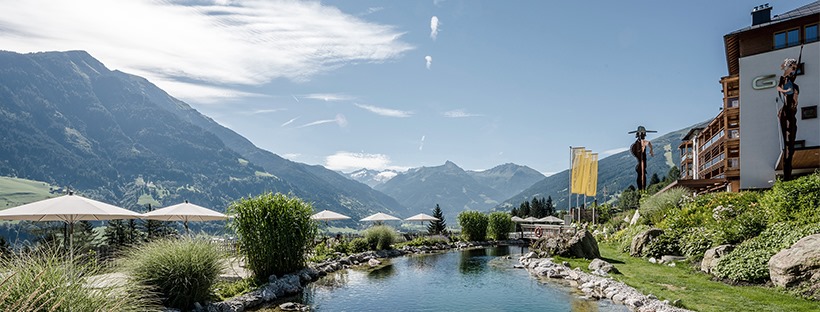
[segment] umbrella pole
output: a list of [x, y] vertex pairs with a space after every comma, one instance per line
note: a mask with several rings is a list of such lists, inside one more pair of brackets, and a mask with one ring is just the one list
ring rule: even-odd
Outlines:
[[186, 234], [190, 234], [189, 231], [188, 222], [186, 218], [184, 221], [184, 226]]
[[69, 240], [69, 246], [70, 260], [70, 264], [73, 268], [74, 260], [73, 239], [74, 222], [69, 222], [68, 226], [69, 228], [68, 238]]

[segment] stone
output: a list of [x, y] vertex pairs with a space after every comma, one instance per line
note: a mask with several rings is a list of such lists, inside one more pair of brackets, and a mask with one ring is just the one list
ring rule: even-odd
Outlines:
[[372, 267], [373, 267], [377, 266], [381, 264], [381, 261], [380, 261], [376, 259], [371, 259], [368, 261], [368, 265]]
[[630, 226], [637, 224], [638, 221], [641, 216], [638, 210], [636, 210], [629, 222], [630, 224]]
[[729, 253], [734, 250], [735, 246], [733, 245], [720, 245], [710, 249], [708, 249], [705, 253], [703, 258], [701, 262], [701, 271], [711, 274], [712, 270], [717, 266], [719, 259], [725, 256]]
[[661, 257], [661, 262], [666, 263], [674, 262], [685, 261], [686, 259], [686, 257], [680, 256], [669, 255], [665, 255]]
[[630, 255], [634, 257], [639, 257], [643, 256], [644, 250], [648, 244], [656, 238], [664, 233], [664, 231], [657, 228], [653, 228], [640, 233], [632, 239], [630, 247]]
[[600, 258], [600, 255], [597, 242], [590, 232], [584, 229], [577, 232], [575, 234], [551, 235], [540, 238], [533, 243], [533, 248], [540, 253], [548, 255], [559, 255], [567, 257], [592, 259], [596, 258]]
[[650, 257], [648, 260], [649, 262], [654, 264], [658, 263], [657, 259], [653, 258], [655, 257]]
[[[606, 274], [611, 272], [615, 269], [613, 265], [605, 261], [598, 258], [596, 258], [589, 264], [588, 269], [592, 271], [597, 271], [599, 270]], [[617, 270], [614, 271], [617, 272]]]
[[307, 306], [299, 303], [289, 302], [278, 305], [280, 310], [285, 311], [308, 311], [309, 309]]
[[820, 282], [820, 234], [815, 234], [804, 237], [788, 248], [780, 251], [769, 260], [768, 265], [771, 280], [775, 285], [785, 287], [790, 287], [801, 284], [805, 282], [816, 283]]

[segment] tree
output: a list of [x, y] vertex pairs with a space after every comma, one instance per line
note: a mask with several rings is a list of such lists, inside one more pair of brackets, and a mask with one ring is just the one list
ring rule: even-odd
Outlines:
[[443, 234], [446, 230], [446, 222], [441, 209], [437, 203], [433, 211], [433, 217], [440, 219], [436, 221], [430, 221], [427, 228], [429, 234], [434, 235], [438, 235]]
[[540, 218], [544, 217], [543, 212], [544, 214], [544, 208], [542, 207], [542, 203], [535, 197], [533, 197], [530, 208], [530, 215], [536, 218]]
[[511, 216], [519, 216], [519, 213], [518, 208], [514, 207], [513, 207], [511, 211]]
[[[156, 220], [145, 220], [142, 224], [143, 230], [145, 233], [145, 237], [146, 241], [152, 241], [157, 239], [166, 237], [177, 234], [177, 231], [169, 225], [169, 222], [160, 221]], [[152, 207], [149, 203], [147, 207], [148, 212], [152, 211]]]
[[530, 203], [527, 201], [526, 201], [522, 203], [519, 208], [519, 213], [520, 217], [525, 218], [531, 215], [530, 208]]
[[658, 173], [653, 173], [650, 180], [649, 185], [658, 184], [656, 183], [662, 182], [657, 174]]
[[622, 192], [620, 196], [618, 201], [621, 208], [621, 210], [633, 209], [637, 209], [639, 207], [640, 201], [641, 196], [639, 191], [635, 189], [631, 184], [629, 188]]
[[486, 237], [488, 222], [488, 216], [478, 211], [462, 211], [457, 218], [462, 230], [462, 237], [468, 241], [484, 241]]
[[487, 235], [490, 239], [497, 240], [507, 240], [509, 232], [514, 230], [516, 224], [511, 220], [511, 216], [509, 214], [502, 212], [494, 212], [489, 215], [488, 222]]
[[546, 210], [546, 214], [545, 216], [555, 215], [555, 208], [553, 204], [553, 201], [550, 195], [548, 197], [545, 204]]
[[679, 179], [680, 177], [680, 171], [678, 167], [676, 166], [672, 166], [668, 172], [667, 175], [667, 179], [670, 181], [675, 181]]

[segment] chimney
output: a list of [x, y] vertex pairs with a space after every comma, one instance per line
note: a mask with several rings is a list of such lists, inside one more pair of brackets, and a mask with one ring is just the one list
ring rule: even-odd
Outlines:
[[771, 13], [772, 7], [770, 7], [768, 3], [754, 7], [751, 13], [752, 17], [752, 26], [753, 26], [769, 22], [771, 21]]

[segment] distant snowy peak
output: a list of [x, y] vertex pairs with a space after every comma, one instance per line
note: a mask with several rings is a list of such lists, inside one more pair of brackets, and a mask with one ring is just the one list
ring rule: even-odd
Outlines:
[[353, 172], [344, 174], [351, 179], [365, 184], [371, 187], [384, 183], [388, 181], [399, 174], [397, 171], [391, 170], [385, 170], [381, 171], [364, 168]]

